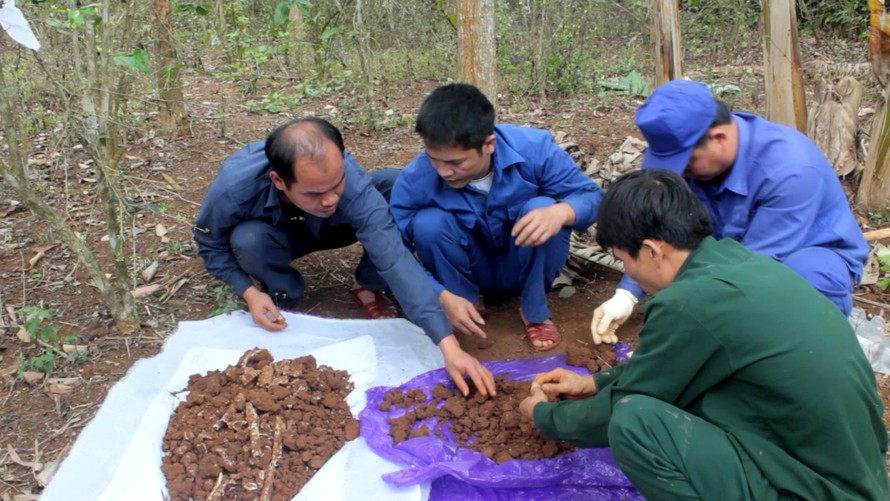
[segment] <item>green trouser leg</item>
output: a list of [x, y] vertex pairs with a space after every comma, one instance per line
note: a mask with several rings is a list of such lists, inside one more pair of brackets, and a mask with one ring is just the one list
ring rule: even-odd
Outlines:
[[713, 424], [657, 399], [640, 395], [623, 398], [615, 405], [608, 432], [610, 447], [622, 470], [645, 498], [651, 500], [778, 500], [782, 497], [767, 481], [759, 471], [746, 471], [737, 451], [723, 430]]

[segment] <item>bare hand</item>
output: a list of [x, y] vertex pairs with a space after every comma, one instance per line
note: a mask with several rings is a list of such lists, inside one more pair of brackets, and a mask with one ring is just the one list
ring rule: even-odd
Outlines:
[[287, 322], [268, 294], [262, 292], [255, 287], [252, 286], [245, 290], [243, 295], [254, 322], [261, 327], [269, 331], [279, 331], [287, 327]]
[[516, 222], [511, 233], [517, 246], [526, 246], [530, 247], [539, 246], [545, 243], [552, 237], [561, 231], [564, 226], [573, 222], [575, 218], [574, 210], [566, 203], [558, 203], [551, 206], [531, 210]]
[[440, 301], [447, 316], [455, 332], [465, 335], [475, 335], [483, 338], [487, 337], [486, 333], [478, 326], [486, 324], [484, 320], [479, 312], [471, 302], [462, 297], [445, 290], [440, 295]]
[[496, 390], [494, 378], [490, 371], [486, 368], [475, 358], [463, 351], [454, 335], [450, 335], [438, 343], [445, 359], [445, 368], [462, 395], [469, 396], [469, 388], [464, 377], [468, 376], [482, 395], [491, 397], [496, 396]]
[[538, 383], [544, 393], [548, 395], [569, 399], [583, 399], [593, 397], [597, 392], [596, 384], [593, 376], [582, 376], [575, 372], [562, 368], [558, 368], [546, 373], [539, 374], [535, 377], [533, 385]]
[[538, 383], [532, 383], [529, 396], [524, 399], [520, 404], [519, 411], [523, 419], [527, 422], [534, 424], [534, 408], [539, 403], [548, 401], [547, 395]]

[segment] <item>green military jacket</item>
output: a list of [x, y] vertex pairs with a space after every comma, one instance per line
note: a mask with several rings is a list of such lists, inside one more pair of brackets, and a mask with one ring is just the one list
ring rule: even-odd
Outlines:
[[625, 396], [641, 394], [659, 399], [723, 428], [739, 452], [746, 469], [758, 469], [780, 492], [813, 500], [867, 499], [885, 501], [889, 499], [886, 461], [887, 433], [882, 420], [883, 406], [877, 391], [874, 374], [848, 322], [839, 309], [792, 270], [766, 256], [753, 253], [729, 238], [718, 242], [709, 236], [693, 251], [672, 283], [648, 301], [638, 346], [628, 363], [595, 375], [599, 394], [588, 400], [537, 404], [534, 413], [535, 425], [544, 435], [588, 447], [608, 447], [607, 432], [614, 404]]

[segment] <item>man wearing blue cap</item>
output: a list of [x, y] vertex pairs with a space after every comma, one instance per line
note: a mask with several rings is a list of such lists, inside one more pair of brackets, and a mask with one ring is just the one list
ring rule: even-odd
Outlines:
[[[770, 256], [792, 268], [841, 309], [846, 316], [852, 309], [852, 289], [860, 277], [870, 250], [854, 217], [836, 173], [819, 149], [808, 137], [796, 130], [748, 113], [732, 113], [726, 103], [714, 98], [706, 85], [694, 81], [676, 80], [659, 87], [637, 111], [636, 123], [649, 145], [643, 159], [642, 169], [667, 169], [683, 175], [694, 192], [707, 208], [714, 222], [714, 237], [735, 239], [753, 251]], [[615, 331], [630, 315], [636, 302], [646, 294], [633, 279], [625, 275], [619, 283], [615, 295], [594, 311], [591, 329], [595, 343], [617, 341]]]

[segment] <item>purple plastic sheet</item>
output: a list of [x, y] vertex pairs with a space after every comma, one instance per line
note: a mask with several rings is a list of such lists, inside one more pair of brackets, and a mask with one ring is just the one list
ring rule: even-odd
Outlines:
[[[430, 500], [501, 500], [514, 499], [535, 500], [592, 499], [608, 501], [643, 500], [617, 465], [609, 449], [582, 449], [550, 459], [532, 460], [511, 460], [499, 465], [482, 453], [459, 447], [452, 436], [447, 439], [432, 435], [410, 439], [393, 446], [388, 418], [405, 414], [405, 409], [395, 409], [385, 412], [378, 408], [392, 387], [374, 387], [367, 391], [367, 406], [360, 414], [361, 434], [376, 453], [389, 460], [408, 465], [405, 469], [383, 475], [385, 481], [400, 488], [432, 481]], [[560, 367], [587, 374], [586, 369], [568, 366], [565, 354], [528, 359], [483, 363], [496, 375], [504, 375], [507, 379], [519, 381], [529, 380], [539, 373]], [[453, 389], [450, 378], [443, 368], [419, 375], [398, 388], [405, 390], [423, 388], [428, 396], [437, 384], [443, 383]]]
[[613, 350], [616, 354], [616, 362], [621, 363], [627, 362], [632, 354], [633, 350], [628, 344], [624, 343], [618, 343], [614, 346]]

